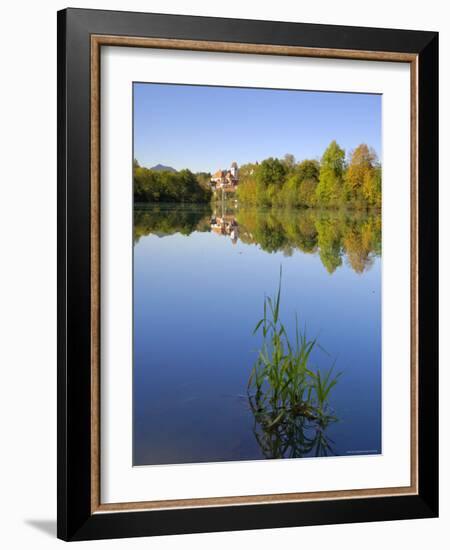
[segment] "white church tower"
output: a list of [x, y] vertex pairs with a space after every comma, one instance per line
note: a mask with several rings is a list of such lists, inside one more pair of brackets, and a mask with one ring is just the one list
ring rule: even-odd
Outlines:
[[236, 180], [238, 179], [238, 166], [236, 162], [237, 161], [233, 161], [233, 162], [231, 165], [230, 171], [233, 178]]

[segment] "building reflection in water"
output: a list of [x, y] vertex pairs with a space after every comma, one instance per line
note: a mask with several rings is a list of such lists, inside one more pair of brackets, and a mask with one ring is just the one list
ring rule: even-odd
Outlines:
[[239, 226], [234, 216], [230, 215], [226, 215], [218, 216], [214, 215], [211, 219], [211, 231], [217, 234], [222, 235], [229, 236], [233, 244], [237, 243], [239, 235]]

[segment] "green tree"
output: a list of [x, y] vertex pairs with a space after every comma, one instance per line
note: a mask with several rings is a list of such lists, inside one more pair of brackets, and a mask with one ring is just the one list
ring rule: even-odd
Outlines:
[[282, 161], [285, 167], [287, 172], [291, 171], [294, 169], [296, 162], [294, 154], [286, 153], [283, 158]]
[[381, 166], [376, 164], [372, 171], [368, 172], [365, 176], [363, 183], [363, 193], [368, 205], [378, 208], [381, 208], [382, 194], [382, 181]]
[[332, 206], [337, 205], [341, 202], [342, 196], [343, 180], [345, 165], [345, 151], [333, 140], [323, 154], [320, 165], [320, 171], [319, 182], [316, 189], [316, 196], [319, 203], [325, 205]]
[[248, 163], [243, 165], [239, 169], [239, 182], [237, 190], [237, 197], [239, 201], [244, 204], [257, 204], [256, 193], [256, 182], [255, 175], [258, 165], [254, 163]]
[[304, 181], [309, 180], [313, 180], [317, 183], [319, 181], [320, 171], [320, 163], [316, 160], [312, 160], [306, 159], [299, 163], [296, 167], [296, 172], [300, 177]]
[[195, 175], [190, 171], [186, 169], [177, 172], [173, 172], [165, 170], [153, 170], [141, 167], [135, 162], [133, 170], [134, 200], [138, 203], [153, 202], [182, 202], [205, 203], [210, 201], [212, 194], [210, 189], [201, 185]]
[[208, 189], [210, 184], [211, 178], [211, 173], [207, 172], [197, 172], [195, 175], [200, 186], [205, 189]]
[[270, 157], [271, 158], [266, 159], [257, 167], [256, 174], [256, 197], [258, 203], [269, 206], [276, 201], [276, 194], [281, 191], [284, 183], [287, 172], [286, 168], [282, 162], [279, 159]]
[[293, 207], [299, 206], [302, 207], [310, 207], [314, 205], [316, 201], [315, 191], [319, 178], [319, 164], [313, 160], [305, 160], [295, 166], [294, 170], [289, 175], [283, 187], [283, 192], [276, 197], [275, 204], [282, 205], [287, 205]]

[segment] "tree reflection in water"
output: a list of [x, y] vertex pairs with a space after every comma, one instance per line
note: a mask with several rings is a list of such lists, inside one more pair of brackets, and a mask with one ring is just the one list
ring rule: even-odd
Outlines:
[[326, 270], [331, 274], [342, 265], [344, 260], [356, 273], [362, 273], [371, 268], [375, 257], [381, 256], [381, 215], [380, 211], [354, 210], [281, 209], [269, 209], [222, 206], [214, 210], [210, 205], [162, 204], [141, 205], [137, 204], [134, 210], [134, 243], [138, 242], [141, 236], [152, 234], [163, 236], [177, 233], [188, 235], [195, 231], [200, 232], [211, 231], [219, 235], [229, 237], [233, 243], [241, 242], [256, 245], [268, 253], [282, 252], [287, 257], [298, 251], [308, 254], [318, 254]]

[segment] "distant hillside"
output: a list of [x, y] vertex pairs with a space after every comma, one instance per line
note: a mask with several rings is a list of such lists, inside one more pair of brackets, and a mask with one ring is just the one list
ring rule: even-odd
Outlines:
[[151, 170], [158, 171], [164, 171], [173, 172], [177, 172], [173, 167], [167, 166], [160, 164], [158, 164], [150, 168]]

